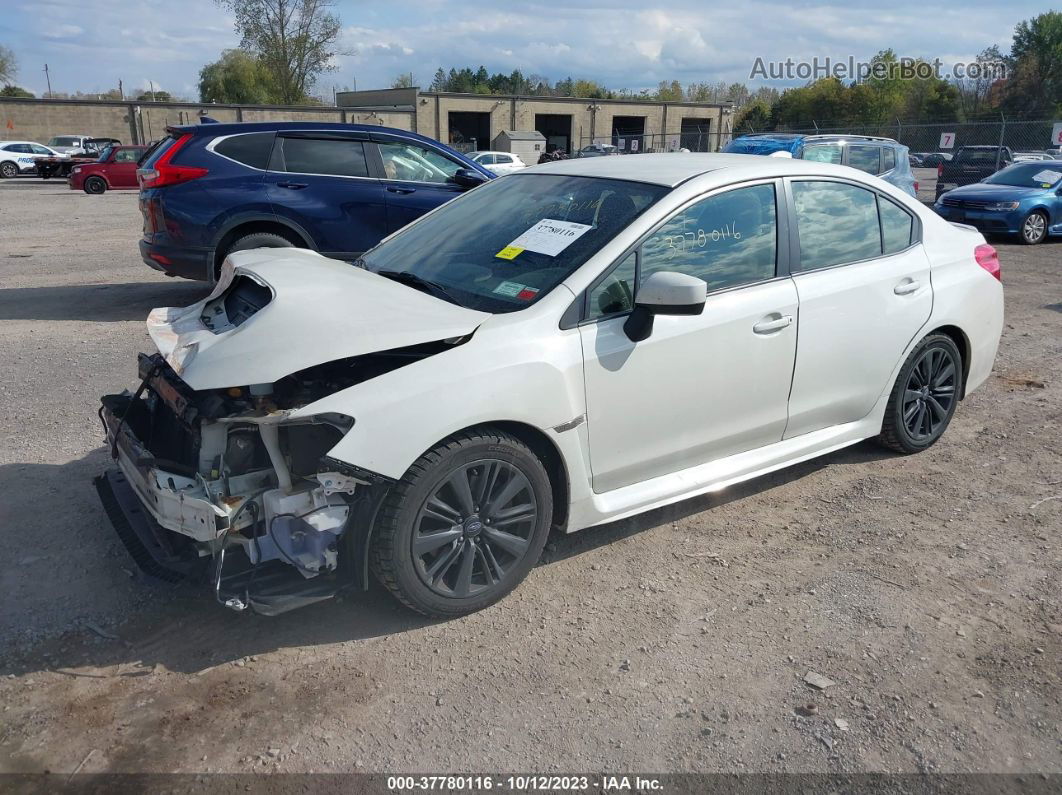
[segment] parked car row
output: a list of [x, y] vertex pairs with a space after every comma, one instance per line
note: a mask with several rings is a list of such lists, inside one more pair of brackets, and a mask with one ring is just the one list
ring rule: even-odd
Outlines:
[[801, 159], [848, 166], [878, 177], [894, 185], [913, 197], [917, 195], [918, 185], [911, 170], [907, 148], [890, 138], [850, 135], [811, 135], [791, 133], [762, 133], [742, 136], [733, 140], [724, 148], [724, 152], [776, 156], [781, 155]]
[[974, 228], [949, 223], [913, 198], [905, 181], [906, 149], [883, 139], [804, 141], [785, 158], [683, 153], [555, 160], [495, 178], [489, 166], [415, 134], [383, 127], [290, 123], [177, 126], [141, 160], [138, 171], [144, 262], [169, 274], [217, 282], [209, 296], [189, 307], [153, 309], [147, 327], [158, 353], [140, 356], [138, 390], [104, 396], [100, 413], [116, 467], [97, 478], [97, 488], [119, 536], [142, 569], [164, 579], [205, 582], [222, 605], [274, 615], [365, 584], [369, 570], [404, 604], [431, 617], [459, 616], [500, 600], [529, 574], [552, 529], [572, 531], [633, 515], [746, 480], [871, 437], [904, 454], [924, 450], [939, 440], [964, 396], [988, 378], [1002, 327], [1002, 292], [997, 254]]

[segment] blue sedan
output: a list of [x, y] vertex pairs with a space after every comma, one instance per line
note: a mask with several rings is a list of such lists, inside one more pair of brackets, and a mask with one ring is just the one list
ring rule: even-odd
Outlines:
[[935, 211], [947, 220], [969, 224], [985, 233], [1016, 234], [1022, 243], [1033, 245], [1043, 242], [1049, 235], [1062, 234], [1062, 160], [1018, 163], [1003, 169], [979, 183], [963, 186], [942, 194], [934, 206]]

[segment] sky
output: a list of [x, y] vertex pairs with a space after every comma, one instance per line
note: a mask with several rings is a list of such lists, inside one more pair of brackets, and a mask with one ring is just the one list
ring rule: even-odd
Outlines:
[[[756, 57], [776, 61], [821, 58], [866, 60], [889, 46], [900, 56], [939, 58], [946, 64], [969, 60], [993, 43], [1008, 52], [1015, 24], [1047, 10], [1042, 2], [970, 0], [946, 8], [908, 0], [821, 0], [817, 2], [762, 0], [713, 4], [702, 0], [672, 0], [659, 6], [645, 0], [583, 0], [577, 3], [508, 2], [476, 3], [437, 0], [370, 2], [363, 0], [337, 0], [335, 10], [343, 25], [341, 55], [335, 59], [335, 70], [324, 74], [314, 92], [328, 98], [335, 89], [389, 87], [397, 74], [413, 72], [415, 84], [427, 87], [438, 67], [486, 66], [487, 70], [595, 80], [613, 90], [653, 88], [662, 80], [744, 82], [781, 88], [804, 82], [748, 80]], [[150, 87], [195, 100], [199, 69], [239, 43], [231, 15], [211, 0], [4, 0], [0, 21], [0, 42], [14, 50], [19, 66], [17, 83], [39, 95], [46, 90], [44, 64], [48, 64], [53, 91], [105, 91], [123, 82], [126, 94]]]

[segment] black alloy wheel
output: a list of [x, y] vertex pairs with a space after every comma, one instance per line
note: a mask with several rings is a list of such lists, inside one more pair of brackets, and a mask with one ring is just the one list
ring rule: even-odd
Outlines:
[[538, 497], [528, 478], [511, 462], [498, 459], [484, 459], [457, 466], [433, 491], [420, 508], [411, 542], [413, 555], [418, 573], [427, 587], [440, 596], [462, 598], [480, 595], [504, 581], [509, 571], [519, 566], [530, 550], [539, 512]]
[[949, 424], [962, 394], [964, 373], [962, 357], [956, 344], [948, 335], [938, 333], [929, 335], [917, 345], [901, 368], [887, 405], [879, 441], [888, 447], [902, 453], [913, 453], [926, 449], [938, 440]]

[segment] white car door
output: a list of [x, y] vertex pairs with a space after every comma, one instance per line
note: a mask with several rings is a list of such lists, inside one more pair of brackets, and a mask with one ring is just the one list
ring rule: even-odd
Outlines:
[[[581, 330], [590, 456], [594, 491], [604, 492], [715, 459], [780, 441], [784, 432], [796, 341], [797, 292], [778, 255], [777, 234], [779, 214], [774, 180], [721, 191], [693, 203], [671, 217], [587, 291]], [[653, 272], [670, 269], [705, 279], [709, 296], [699, 316], [657, 316], [650, 337], [633, 343], [623, 330], [635, 285]]]
[[933, 303], [929, 261], [922, 248], [918, 220], [897, 203], [866, 187], [828, 178], [787, 179], [795, 223], [798, 253], [794, 255], [792, 271], [800, 302], [798, 343], [786, 438], [861, 419], [870, 412], [880, 396], [891, 387], [890, 378], [906, 347], [928, 321]]

